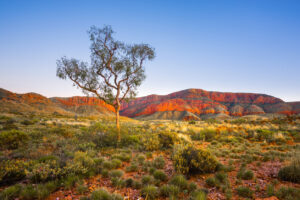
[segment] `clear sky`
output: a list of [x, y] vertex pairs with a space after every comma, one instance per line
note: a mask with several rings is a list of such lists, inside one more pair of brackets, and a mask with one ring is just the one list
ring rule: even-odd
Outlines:
[[92, 24], [100, 27], [105, 24], [111, 25], [116, 32], [115, 38], [130, 43], [147, 43], [155, 47], [157, 56], [154, 61], [146, 64], [147, 79], [139, 89], [139, 96], [151, 94], [166, 94], [176, 91], [189, 88], [198, 88], [215, 91], [238, 92], [254, 92], [270, 94], [286, 101], [300, 101], [300, 0], [194, 0], [171, 1], [165, 0], [132, 0], [108, 1], [72, 0], [68, 1], [60, 0], [42, 0], [30, 1], [0, 0], [0, 87], [19, 93], [34, 92], [50, 97], [55, 96], [67, 96], [82, 95], [81, 91], [72, 85], [70, 81], [59, 80], [56, 76], [56, 60], [62, 56], [72, 57], [89, 61], [89, 42], [87, 31]]

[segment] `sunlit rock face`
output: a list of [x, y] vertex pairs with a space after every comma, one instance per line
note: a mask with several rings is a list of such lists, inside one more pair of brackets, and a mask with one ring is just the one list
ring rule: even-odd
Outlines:
[[[177, 111], [182, 112], [186, 111], [193, 114], [198, 117], [211, 116], [242, 116], [247, 115], [271, 113], [290, 114], [294, 113], [293, 106], [278, 98], [264, 94], [246, 93], [213, 92], [200, 89], [189, 89], [165, 95], [151, 95], [138, 98], [127, 103], [123, 103], [121, 107], [121, 114], [128, 117], [149, 116], [157, 112]], [[295, 108], [299, 109], [295, 103]], [[187, 120], [190, 117], [186, 117]]]

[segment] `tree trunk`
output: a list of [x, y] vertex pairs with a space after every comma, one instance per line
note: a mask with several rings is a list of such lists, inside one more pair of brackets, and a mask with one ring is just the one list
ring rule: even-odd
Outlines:
[[118, 104], [115, 109], [116, 111], [116, 123], [117, 133], [118, 134], [117, 137], [118, 144], [120, 142], [121, 138], [120, 134], [120, 130], [119, 117], [120, 119], [119, 114], [120, 107]]

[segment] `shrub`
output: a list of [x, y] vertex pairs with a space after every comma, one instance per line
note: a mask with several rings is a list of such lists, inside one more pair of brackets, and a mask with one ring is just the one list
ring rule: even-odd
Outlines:
[[227, 174], [220, 172], [219, 172], [215, 174], [215, 178], [221, 183], [226, 183], [227, 179]]
[[191, 192], [195, 191], [198, 187], [196, 183], [192, 182], [191, 182], [188, 187], [189, 192]]
[[286, 187], [282, 187], [276, 192], [276, 196], [280, 199], [285, 200], [289, 200], [300, 199], [300, 189], [298, 188]]
[[215, 172], [218, 164], [217, 160], [213, 156], [210, 152], [202, 149], [197, 149], [193, 146], [189, 144], [190, 145], [181, 146], [183, 145], [178, 145], [174, 148], [173, 155], [172, 157], [174, 166], [177, 171], [184, 174], [193, 173], [208, 173]]
[[159, 194], [161, 195], [159, 196], [166, 197], [177, 197], [180, 192], [180, 190], [178, 186], [172, 185], [163, 185], [160, 189]]
[[268, 186], [267, 184], [266, 194], [267, 192], [267, 197], [269, 197], [274, 196], [275, 192], [275, 189], [273, 184], [269, 184]]
[[200, 140], [204, 140], [205, 139], [205, 135], [204, 132], [196, 132], [198, 133], [194, 133], [191, 135], [191, 139], [194, 140], [199, 141]]
[[139, 168], [137, 164], [135, 163], [131, 163], [131, 165], [126, 167], [126, 172], [134, 172], [138, 171], [138, 167]]
[[151, 176], [147, 175], [143, 176], [141, 180], [143, 185], [147, 185], [152, 184], [154, 180], [153, 179]]
[[177, 186], [182, 190], [184, 190], [188, 188], [188, 182], [183, 175], [176, 175], [170, 180], [170, 184], [173, 185]]
[[165, 164], [165, 161], [163, 157], [162, 156], [158, 156], [160, 157], [157, 157], [154, 159], [152, 163], [155, 168], [160, 169], [164, 168]]
[[253, 192], [250, 188], [242, 186], [238, 186], [240, 187], [236, 188], [236, 190], [239, 196], [247, 198], [252, 198]]
[[190, 200], [206, 200], [207, 198], [206, 199], [207, 194], [202, 190], [197, 190], [193, 192], [190, 197]]
[[246, 170], [245, 168], [241, 168], [237, 174], [237, 178], [239, 178], [245, 180], [249, 180], [253, 179], [254, 175], [252, 171], [250, 170]]
[[99, 189], [94, 191], [91, 193], [90, 199], [93, 200], [121, 200], [123, 199], [120, 195], [116, 194], [110, 194], [107, 190], [103, 189]]
[[160, 132], [158, 135], [160, 144], [162, 148], [171, 148], [175, 143], [179, 141], [179, 138], [176, 133], [164, 132]]
[[24, 178], [26, 176], [25, 171], [26, 168], [28, 164], [23, 161], [19, 160], [7, 160], [9, 161], [4, 161], [0, 162], [0, 185], [10, 184], [20, 180]]
[[117, 159], [113, 159], [111, 160], [112, 168], [116, 168], [114, 169], [119, 168], [123, 165], [122, 164], [121, 160]]
[[59, 166], [59, 163], [55, 160], [49, 160], [47, 161], [42, 163], [38, 163], [32, 166], [32, 167], [28, 173], [27, 176], [30, 180], [36, 183], [39, 182], [44, 182], [49, 180], [53, 180], [62, 176], [63, 171], [62, 170]]
[[154, 178], [161, 181], [166, 181], [167, 179], [167, 175], [161, 170], [156, 170], [153, 174]]
[[216, 187], [218, 184], [217, 180], [213, 177], [208, 177], [205, 181], [207, 186], [212, 187]]
[[133, 187], [134, 181], [132, 178], [129, 178], [125, 180], [125, 186], [128, 187]]
[[2, 191], [1, 191], [0, 195], [0, 199], [5, 200], [13, 200], [18, 197], [21, 191], [22, 187], [21, 185], [17, 184], [18, 185], [11, 186], [7, 188]]
[[123, 180], [117, 177], [113, 177], [112, 179], [111, 177], [111, 181], [113, 186], [118, 188], [122, 188], [122, 187], [126, 186], [126, 182]]
[[278, 178], [281, 180], [288, 181], [296, 183], [300, 183], [300, 161], [299, 157], [298, 159], [296, 158], [291, 164], [291, 165], [281, 168], [278, 174]]
[[103, 169], [101, 172], [102, 177], [104, 178], [108, 178], [109, 176], [109, 171], [107, 169]]
[[0, 146], [1, 150], [3, 148], [12, 149], [16, 149], [20, 146], [26, 144], [29, 139], [28, 135], [25, 133], [21, 131], [17, 130], [9, 130], [11, 131], [6, 131], [0, 132]]
[[67, 176], [63, 181], [63, 185], [66, 189], [70, 189], [73, 188], [80, 179], [80, 178], [73, 174], [71, 174]]
[[152, 185], [148, 185], [144, 187], [143, 187], [141, 191], [141, 195], [145, 198], [150, 200], [154, 199], [153, 200], [157, 198], [158, 194], [158, 190], [157, 187], [156, 187]]
[[160, 149], [161, 146], [159, 138], [157, 134], [145, 134], [142, 139], [141, 141], [145, 150], [150, 151], [156, 150]]
[[28, 200], [37, 199], [38, 195], [36, 190], [35, 189], [32, 185], [26, 185], [22, 190], [20, 194], [21, 199], [26, 200]]
[[114, 170], [110, 172], [110, 177], [117, 178], [121, 178], [123, 176], [124, 172], [120, 170]]
[[85, 185], [81, 184], [77, 186], [76, 189], [78, 193], [79, 194], [83, 194], [89, 191], [88, 187]]

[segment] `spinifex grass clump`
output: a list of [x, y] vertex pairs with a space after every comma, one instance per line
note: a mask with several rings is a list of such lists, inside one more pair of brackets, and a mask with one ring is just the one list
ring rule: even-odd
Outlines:
[[292, 162], [290, 165], [285, 167], [281, 168], [278, 174], [278, 178], [285, 181], [288, 181], [296, 183], [300, 183], [300, 153], [298, 153], [300, 152], [296, 153]]
[[174, 165], [176, 170], [177, 171], [183, 174], [204, 173], [211, 173], [216, 171], [216, 168], [218, 164], [218, 162], [216, 159], [210, 152], [203, 149], [198, 149], [193, 146], [194, 145], [188, 144], [190, 145], [176, 145], [174, 148], [173, 153], [173, 157], [172, 155]]

